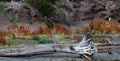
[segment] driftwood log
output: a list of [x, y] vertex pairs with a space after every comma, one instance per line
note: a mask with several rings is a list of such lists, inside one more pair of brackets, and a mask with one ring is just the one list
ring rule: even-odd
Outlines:
[[22, 56], [30, 56], [44, 54], [48, 54], [57, 52], [61, 52], [70, 53], [82, 55], [90, 60], [92, 59], [93, 54], [97, 52], [95, 45], [91, 40], [92, 40], [89, 34], [88, 34], [84, 36], [82, 41], [80, 43], [71, 45], [67, 45], [63, 44], [65, 45], [59, 44], [48, 44], [38, 45], [32, 46], [20, 47], [16, 47], [2, 48], [0, 50], [0, 56], [7, 57], [12, 57], [15, 56], [13, 57]]

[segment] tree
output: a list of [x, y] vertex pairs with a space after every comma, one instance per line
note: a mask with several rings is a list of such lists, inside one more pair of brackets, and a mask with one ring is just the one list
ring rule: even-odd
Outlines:
[[56, 0], [47, 0], [53, 4], [56, 3], [54, 2], [58, 0]]
[[51, 17], [52, 14], [54, 9], [52, 6], [51, 2], [50, 2], [47, 0], [26, 0], [26, 2], [38, 10], [39, 10], [40, 13], [44, 16]]
[[117, 10], [120, 14], [120, 0], [113, 0], [115, 3], [117, 7]]

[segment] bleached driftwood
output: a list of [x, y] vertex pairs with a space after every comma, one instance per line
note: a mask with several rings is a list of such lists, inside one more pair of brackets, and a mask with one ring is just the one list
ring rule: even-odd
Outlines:
[[31, 46], [21, 47], [17, 47], [3, 48], [0, 49], [0, 56], [11, 56], [9, 57], [14, 56], [30, 56], [43, 54], [47, 54], [51, 53], [60, 52], [70, 53], [79, 54], [84, 56], [89, 59], [91, 59], [87, 57], [94, 55], [93, 54], [97, 52], [96, 48], [92, 41], [91, 40], [91, 39], [90, 35], [85, 35], [83, 38], [82, 42], [78, 43], [79, 44], [69, 45], [64, 45], [60, 44], [62, 45], [56, 44], [47, 44], [39, 45]]

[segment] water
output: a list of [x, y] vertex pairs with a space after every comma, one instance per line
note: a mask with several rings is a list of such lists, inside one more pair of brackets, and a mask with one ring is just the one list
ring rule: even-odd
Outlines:
[[[41, 56], [42, 55], [37, 56], [27, 57], [0, 57], [0, 61], [89, 61], [87, 59], [83, 58], [76, 54], [72, 54], [60, 53], [54, 53], [56, 54], [52, 54]], [[111, 54], [105, 53], [98, 53], [100, 54], [96, 53], [94, 56], [94, 61], [104, 61], [102, 60], [106, 61], [109, 60], [107, 61], [114, 60], [120, 60], [120, 53], [115, 53], [115, 52]]]

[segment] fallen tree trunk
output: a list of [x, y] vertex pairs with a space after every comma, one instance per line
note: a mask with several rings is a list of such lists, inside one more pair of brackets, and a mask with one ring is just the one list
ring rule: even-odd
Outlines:
[[21, 47], [14, 47], [4, 48], [0, 49], [0, 56], [29, 56], [41, 54], [46, 54], [44, 53], [50, 52], [50, 53], [55, 51], [55, 48], [54, 50], [53, 45], [35, 45], [37, 46], [33, 46]]
[[41, 55], [46, 54], [48, 54], [57, 52], [72, 53], [81, 55], [85, 57], [90, 60], [92, 60], [93, 54], [97, 52], [97, 50], [94, 43], [90, 40], [92, 40], [89, 34], [87, 35], [85, 35], [80, 43], [71, 45], [61, 44], [46, 44], [40, 45], [30, 46], [20, 47], [16, 47], [2, 48], [0, 50], [0, 56], [7, 57], [11, 57], [15, 56], [13, 57], [24, 56], [29, 56], [38, 55], [43, 54]]
[[[41, 55], [52, 54], [60, 52], [61, 53], [67, 53], [74, 54], [78, 54], [90, 60], [92, 60], [93, 56], [94, 55], [88, 55], [80, 53], [76, 51], [71, 50], [70, 47], [75, 45], [77, 44], [44, 44], [42, 45], [29, 46], [21, 47], [15, 47], [1, 48], [0, 51], [0, 57], [28, 57], [37, 55]], [[120, 48], [119, 46], [108, 46], [102, 45], [104, 46], [100, 45], [102, 46], [97, 46], [97, 53], [108, 53], [112, 51], [111, 49], [116, 48]]]
[[[0, 50], [0, 56], [29, 56], [42, 54], [46, 54], [58, 52], [72, 53], [76, 54], [80, 54], [82, 53], [77, 53], [77, 51], [74, 51], [69, 48], [74, 45], [76, 44], [44, 44], [42, 45], [29, 46], [23, 47], [16, 47], [2, 48]], [[98, 53], [104, 53], [108, 51], [110, 47], [112, 49], [113, 48], [120, 48], [119, 46], [104, 46], [104, 48], [101, 44], [101, 46], [97, 46], [97, 49]]]
[[57, 44], [45, 44], [43, 45], [39, 45], [26, 47], [22, 47], [16, 48], [18, 47], [13, 47], [9, 48], [11, 47], [7, 48], [4, 48], [0, 49], [0, 56], [3, 57], [27, 57], [37, 55], [39, 55], [52, 54], [57, 52], [64, 53], [78, 54], [86, 57], [87, 59], [92, 60], [93, 55], [87, 55], [80, 53], [76, 51], [71, 50], [70, 47], [74, 45]]
[[10, 57], [14, 56], [18, 57], [16, 56], [29, 56], [38, 55], [49, 54], [57, 52], [71, 53], [77, 54], [81, 54], [83, 53], [79, 53], [76, 51], [71, 50], [70, 47], [74, 45], [75, 44], [71, 45], [73, 44], [66, 44], [68, 45], [64, 44], [45, 44], [41, 45], [30, 46], [22, 47], [16, 47], [2, 48], [0, 50], [0, 56], [5, 56], [3, 57], [7, 56], [6, 57], [12, 56]]

